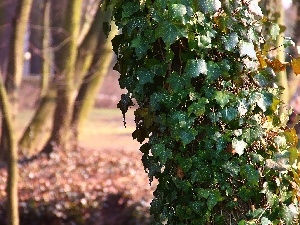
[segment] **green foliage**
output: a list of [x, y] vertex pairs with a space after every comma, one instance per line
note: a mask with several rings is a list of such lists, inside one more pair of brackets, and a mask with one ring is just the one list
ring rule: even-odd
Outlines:
[[[159, 181], [151, 206], [151, 211], [157, 224], [297, 224], [299, 179], [298, 168], [299, 153], [296, 147], [297, 137], [293, 129], [287, 129], [284, 116], [279, 114], [281, 89], [274, 86], [274, 71], [278, 66], [275, 61], [267, 61], [263, 58], [265, 42], [261, 32], [264, 21], [259, 18], [259, 14], [250, 10], [247, 1], [227, 1], [211, 0], [207, 1], [167, 0], [125, 0], [114, 6], [115, 21], [123, 32], [112, 41], [119, 60], [115, 67], [121, 73], [120, 86], [128, 90], [128, 94], [123, 96], [119, 106], [124, 114], [134, 98], [139, 106], [135, 113], [136, 129], [132, 136], [142, 143], [140, 150], [143, 154], [142, 161], [151, 181], [155, 178]], [[280, 29], [275, 23], [271, 28], [270, 38], [276, 39]]]

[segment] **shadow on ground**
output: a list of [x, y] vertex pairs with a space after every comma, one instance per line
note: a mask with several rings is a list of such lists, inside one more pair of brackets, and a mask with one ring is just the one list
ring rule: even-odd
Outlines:
[[[20, 207], [20, 225], [148, 225], [151, 221], [148, 211], [148, 207], [143, 206], [140, 202], [134, 202], [122, 193], [118, 193], [116, 194], [109, 194], [103, 199], [99, 201], [95, 201], [90, 205], [83, 202], [64, 202], [64, 205], [57, 202], [40, 203], [36, 204], [33, 200], [25, 203], [23, 201]], [[5, 212], [5, 205], [3, 201], [0, 205], [0, 225], [7, 225], [7, 216]]]

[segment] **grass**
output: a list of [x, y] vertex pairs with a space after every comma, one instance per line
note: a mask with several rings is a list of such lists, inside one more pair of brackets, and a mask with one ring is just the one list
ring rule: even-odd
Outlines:
[[[128, 114], [126, 114], [126, 128], [124, 127], [122, 114], [120, 110], [118, 109], [95, 108], [89, 115], [86, 121], [83, 125], [81, 133], [79, 137], [80, 145], [88, 147], [97, 148], [124, 148], [129, 146], [133, 146], [138, 149], [138, 143], [132, 140], [131, 134], [135, 128], [133, 110], [129, 110]], [[33, 116], [34, 110], [23, 110], [18, 113], [16, 120], [17, 137], [20, 138], [26, 127]], [[44, 136], [46, 137], [46, 133]]]

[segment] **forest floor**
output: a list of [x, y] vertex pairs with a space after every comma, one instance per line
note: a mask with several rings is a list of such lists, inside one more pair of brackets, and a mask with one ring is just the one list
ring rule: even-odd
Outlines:
[[[101, 91], [97, 103], [98, 108], [94, 109], [84, 127], [80, 140], [80, 148], [67, 151], [57, 151], [51, 154], [50, 158], [42, 157], [30, 162], [19, 163], [20, 176], [19, 181], [19, 192], [21, 220], [21, 225], [84, 225], [146, 225], [150, 222], [149, 208], [152, 197], [152, 193], [155, 188], [155, 181], [150, 187], [148, 179], [141, 162], [141, 155], [138, 142], [132, 139], [131, 134], [134, 129], [133, 109], [126, 117], [127, 129], [123, 127], [122, 115], [120, 111], [114, 108], [121, 92], [117, 87], [116, 74], [107, 78]], [[19, 120], [20, 130], [28, 120], [33, 111], [34, 100], [29, 100], [31, 95], [39, 94], [30, 83], [23, 88], [24, 98]], [[5, 209], [5, 198], [6, 171], [4, 163], [0, 167], [0, 225], [5, 225], [6, 214]]]

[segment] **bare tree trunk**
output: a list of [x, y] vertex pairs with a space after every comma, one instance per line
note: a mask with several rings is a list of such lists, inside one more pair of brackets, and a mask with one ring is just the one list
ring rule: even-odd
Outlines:
[[50, 37], [50, 17], [51, 1], [49, 0], [44, 0], [43, 9], [43, 26], [44, 30], [42, 40], [42, 67], [41, 88], [41, 93], [40, 95], [42, 99], [46, 94], [49, 86], [51, 71], [52, 60], [51, 59], [51, 53], [49, 50], [51, 38]]
[[32, 156], [39, 140], [40, 140], [41, 136], [43, 136], [47, 133], [45, 129], [46, 127], [50, 122], [53, 117], [54, 110], [56, 105], [56, 91], [54, 87], [53, 87], [49, 89], [48, 89], [47, 93], [42, 98], [36, 111], [25, 131], [22, 136], [19, 142], [19, 147], [23, 156], [28, 157]]
[[[16, 8], [15, 15], [12, 22], [12, 34], [10, 46], [9, 59], [5, 84], [12, 110], [12, 118], [14, 119], [15, 115], [17, 111], [18, 103], [18, 94], [21, 81], [23, 73], [24, 55], [24, 49], [25, 37], [28, 21], [29, 16], [31, 8], [32, 0], [18, 0]], [[5, 127], [2, 126], [1, 139], [1, 150], [3, 151], [1, 156], [4, 158], [9, 144], [9, 137], [7, 137], [7, 133], [5, 131]], [[1, 122], [4, 124], [4, 121]]]
[[40, 76], [42, 72], [42, 59], [43, 35], [44, 31], [43, 24], [43, 14], [44, 2], [39, 0], [33, 0], [32, 6], [33, 5], [30, 16], [30, 26], [29, 50], [31, 54], [30, 65], [30, 74]]
[[74, 98], [73, 95], [74, 79], [75, 66], [77, 54], [77, 39], [79, 34], [80, 24], [80, 15], [82, 0], [74, 0], [72, 1], [67, 1], [67, 6], [66, 10], [65, 17], [62, 22], [62, 28], [66, 34], [63, 39], [61, 43], [62, 45], [55, 54], [55, 64], [58, 70], [56, 75], [57, 93], [57, 103], [54, 114], [53, 127], [51, 135], [49, 139], [44, 147], [42, 151], [43, 153], [50, 154], [56, 147], [62, 150], [68, 148], [68, 144], [70, 133], [70, 125], [72, 114]]
[[2, 130], [5, 131], [7, 138], [7, 175], [8, 173], [7, 182], [7, 205], [8, 225], [19, 225], [18, 199], [18, 167], [17, 163], [18, 159], [17, 154], [17, 148], [15, 134], [13, 126], [13, 119], [11, 110], [8, 96], [5, 89], [4, 84], [0, 78], [0, 105], [2, 113], [3, 120], [2, 121]]
[[111, 24], [112, 29], [108, 38], [107, 39], [102, 31], [98, 41], [97, 52], [94, 56], [90, 68], [83, 81], [80, 88], [75, 101], [73, 114], [71, 126], [72, 128], [74, 145], [78, 145], [78, 136], [80, 132], [81, 127], [84, 121], [93, 107], [96, 98], [105, 76], [108, 72], [110, 68], [113, 57], [112, 47], [111, 44], [111, 39], [118, 33], [116, 26], [113, 24]]

